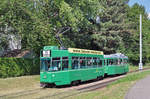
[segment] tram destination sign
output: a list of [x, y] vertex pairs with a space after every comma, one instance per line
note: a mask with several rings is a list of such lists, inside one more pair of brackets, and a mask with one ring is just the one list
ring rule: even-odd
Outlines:
[[47, 51], [43, 51], [43, 57], [50, 57], [50, 51], [49, 50]]
[[90, 50], [84, 49], [70, 48], [68, 48], [68, 50], [70, 53], [74, 53], [87, 54], [92, 54], [99, 55], [103, 55], [103, 52], [101, 51]]

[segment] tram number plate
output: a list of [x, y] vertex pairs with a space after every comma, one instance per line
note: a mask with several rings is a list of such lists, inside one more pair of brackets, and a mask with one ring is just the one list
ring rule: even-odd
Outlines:
[[43, 51], [43, 57], [50, 57], [50, 51]]

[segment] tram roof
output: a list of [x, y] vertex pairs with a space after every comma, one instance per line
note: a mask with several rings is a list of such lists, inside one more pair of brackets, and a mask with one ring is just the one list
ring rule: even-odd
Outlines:
[[121, 53], [116, 53], [116, 54], [104, 55], [104, 58], [128, 58], [128, 57]]

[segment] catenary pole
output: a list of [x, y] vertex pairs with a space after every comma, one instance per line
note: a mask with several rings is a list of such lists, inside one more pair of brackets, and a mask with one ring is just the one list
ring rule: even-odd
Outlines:
[[139, 66], [139, 70], [142, 70], [143, 69], [142, 56], [142, 15], [140, 13], [140, 59]]

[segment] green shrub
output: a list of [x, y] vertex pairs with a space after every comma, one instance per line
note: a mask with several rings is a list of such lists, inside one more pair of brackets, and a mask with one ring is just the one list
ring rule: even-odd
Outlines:
[[0, 78], [13, 77], [25, 75], [30, 75], [39, 74], [39, 70], [40, 72], [39, 67], [40, 67], [39, 64], [39, 58], [33, 59], [16, 58], [0, 58]]

